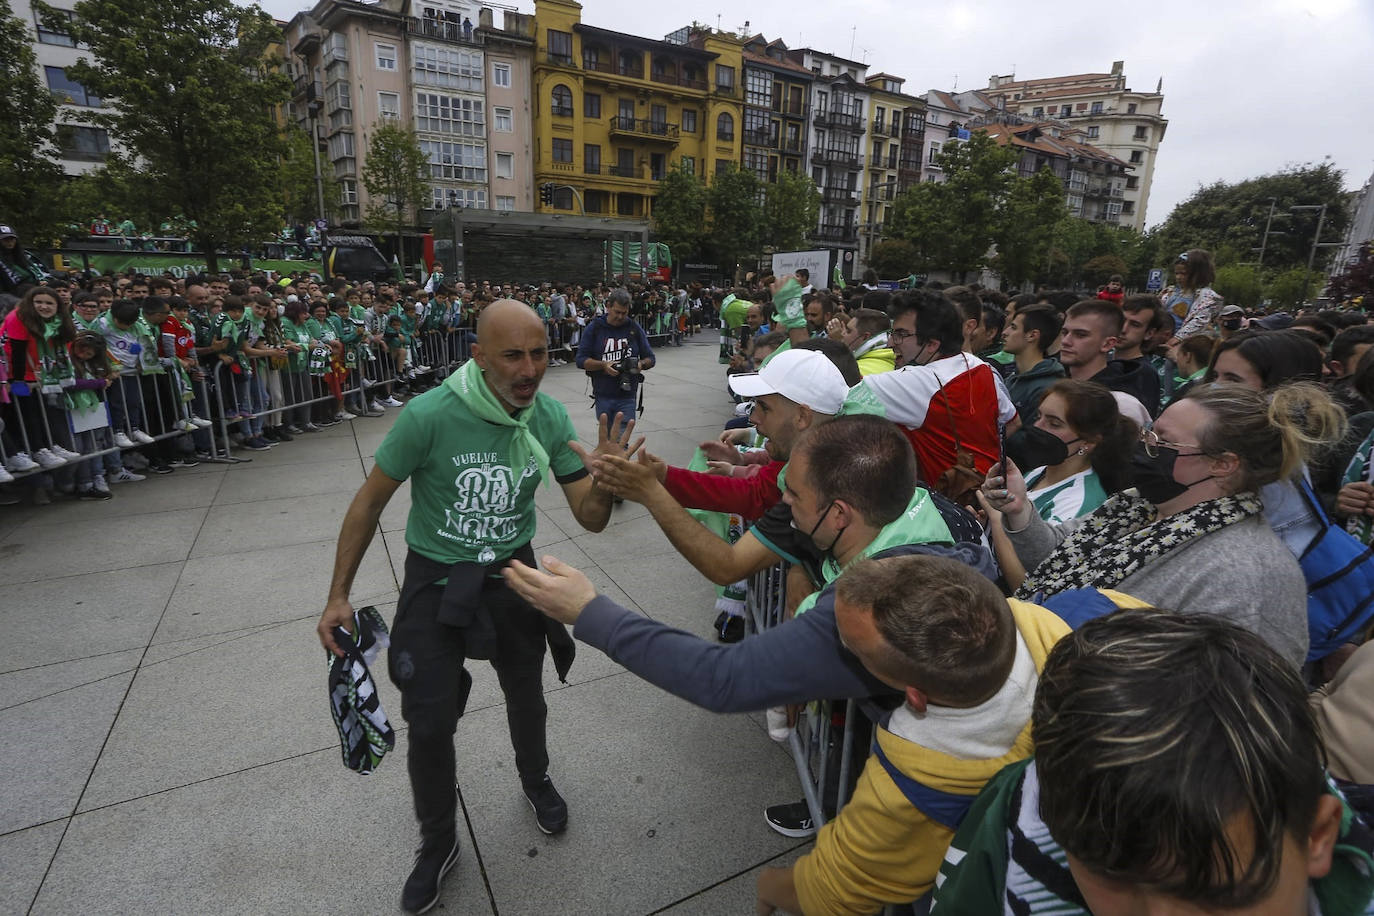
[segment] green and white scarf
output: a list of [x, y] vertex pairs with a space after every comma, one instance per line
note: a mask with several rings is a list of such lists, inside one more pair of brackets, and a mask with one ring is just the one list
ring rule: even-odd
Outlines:
[[549, 481], [550, 459], [546, 449], [529, 429], [528, 422], [533, 406], [518, 410], [515, 415], [510, 415], [486, 383], [483, 371], [474, 359], [469, 359], [458, 371], [448, 376], [444, 384], [461, 399], [471, 412], [480, 419], [495, 425], [513, 427], [520, 433], [513, 439], [509, 465], [511, 469], [524, 468], [532, 455], [536, 461], [542, 481]]
[[1103, 503], [1029, 575], [1015, 596], [1029, 601], [1038, 593], [1052, 595], [1076, 588], [1115, 589], [1123, 580], [1154, 561], [1192, 541], [1261, 512], [1264, 506], [1256, 493], [1248, 491], [1203, 502], [1163, 519], [1157, 519], [1157, 507], [1137, 495], [1116, 494]]

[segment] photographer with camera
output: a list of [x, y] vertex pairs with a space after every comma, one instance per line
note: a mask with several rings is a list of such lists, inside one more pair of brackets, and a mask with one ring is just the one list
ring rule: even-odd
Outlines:
[[655, 357], [644, 330], [630, 316], [631, 296], [624, 288], [616, 288], [607, 298], [606, 315], [593, 318], [581, 334], [575, 364], [587, 372], [591, 381], [597, 417], [604, 415], [613, 420], [618, 411], [628, 419], [636, 417], [636, 396], [645, 371], [655, 365]]

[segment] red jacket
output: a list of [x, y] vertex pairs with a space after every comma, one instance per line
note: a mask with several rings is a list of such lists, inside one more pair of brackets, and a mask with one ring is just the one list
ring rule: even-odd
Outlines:
[[777, 480], [785, 462], [775, 461], [761, 468], [760, 472], [750, 477], [731, 477], [673, 467], [668, 467], [665, 488], [683, 507], [720, 512], [736, 513], [748, 521], [758, 519], [782, 498]]
[[1124, 295], [1124, 291], [1113, 293], [1105, 289], [1097, 293], [1096, 298], [1100, 300], [1106, 300], [1118, 306], [1123, 305]]

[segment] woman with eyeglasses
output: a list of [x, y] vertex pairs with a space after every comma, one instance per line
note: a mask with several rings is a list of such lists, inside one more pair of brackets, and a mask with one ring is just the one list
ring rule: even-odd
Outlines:
[[1057, 524], [1047, 523], [1036, 513], [1020, 471], [1010, 462], [1005, 474], [996, 465], [982, 487], [989, 506], [1002, 512], [1004, 528], [1023, 566], [1032, 571], [1015, 594], [1030, 601], [1080, 588], [1116, 589], [1157, 607], [1203, 609], [1253, 630], [1296, 666], [1304, 664], [1308, 648], [1307, 584], [1295, 558], [1265, 520], [1259, 490], [1274, 481], [1291, 478], [1314, 451], [1341, 437], [1345, 417], [1322, 389], [1312, 385], [1296, 384], [1281, 387], [1268, 396], [1236, 385], [1202, 385], [1169, 406], [1136, 445], [1131, 460], [1135, 488], [1113, 496], [1088, 515]]
[[1210, 252], [1195, 248], [1179, 254], [1173, 265], [1175, 284], [1161, 291], [1161, 301], [1175, 318], [1175, 334], [1167, 343], [1172, 347], [1182, 338], [1208, 331], [1223, 303], [1222, 297], [1209, 285], [1215, 280], [1215, 267]]

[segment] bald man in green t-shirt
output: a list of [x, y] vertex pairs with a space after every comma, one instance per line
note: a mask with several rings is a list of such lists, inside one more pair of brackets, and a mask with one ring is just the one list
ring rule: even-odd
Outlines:
[[411, 504], [405, 535], [409, 550], [388, 653], [389, 674], [402, 696], [402, 716], [409, 725], [407, 765], [423, 844], [401, 896], [406, 912], [423, 912], [437, 902], [443, 877], [457, 859], [454, 735], [471, 683], [464, 659], [490, 659], [505, 694], [509, 727], [522, 786], [541, 830], [552, 835], [566, 828], [568, 808], [548, 777], [542, 671], [546, 643], [562, 679], [571, 663], [574, 644], [563, 626], [547, 627], [544, 617], [507, 587], [499, 572], [513, 557], [534, 564], [529, 543], [535, 528], [535, 488], [551, 474], [560, 484], [575, 518], [588, 531], [602, 531], [610, 516], [613, 497], [588, 474], [594, 458], [607, 454], [630, 455], [633, 422], [602, 421], [597, 448], [590, 454], [579, 444], [564, 405], [537, 390], [549, 363], [544, 323], [525, 303], [500, 299], [481, 312], [471, 359], [441, 385], [411, 400], [375, 454], [375, 467], [351, 503], [341, 528], [328, 601], [317, 629], [322, 645], [340, 656], [336, 627], [354, 632], [354, 611], [348, 593], [386, 504], [404, 480], [411, 481]]

